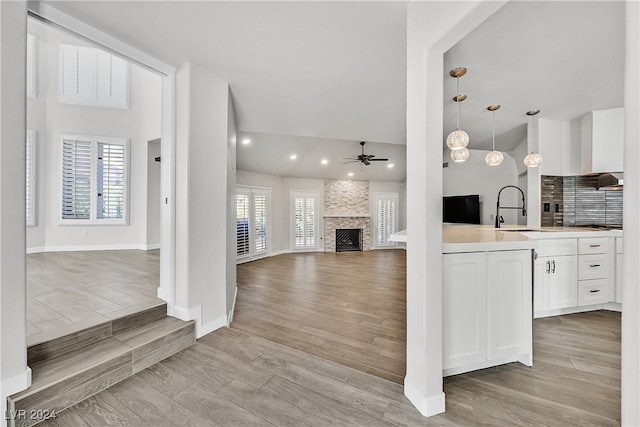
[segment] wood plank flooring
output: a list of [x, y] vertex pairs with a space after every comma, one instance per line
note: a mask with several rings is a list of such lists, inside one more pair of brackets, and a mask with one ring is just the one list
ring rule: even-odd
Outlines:
[[113, 251], [56, 252], [32, 254], [27, 254], [27, 340], [29, 346], [57, 338], [126, 315], [150, 308], [163, 302], [156, 297], [159, 281], [159, 250], [146, 251], [134, 250]]
[[[354, 356], [372, 346], [397, 345], [404, 336], [402, 321], [381, 315], [389, 305], [404, 310], [394, 295], [404, 294], [404, 281], [397, 280], [403, 291], [390, 289], [375, 279], [383, 274], [391, 281], [398, 264], [403, 264], [403, 251], [366, 252], [362, 257], [347, 255], [348, 274], [371, 286], [372, 296], [352, 283], [331, 282], [328, 277], [338, 280], [343, 277], [336, 269], [344, 264], [333, 254], [292, 254], [243, 265], [238, 268], [240, 284], [235, 321], [231, 328], [223, 328], [202, 338], [193, 346], [140, 372], [119, 384], [75, 406], [41, 425], [48, 426], [120, 425], [189, 426], [246, 425], [283, 426], [420, 426], [533, 425], [564, 426], [587, 425], [610, 426], [620, 425], [620, 313], [601, 311], [534, 320], [534, 366], [530, 368], [516, 363], [445, 378], [447, 412], [427, 419], [421, 416], [403, 395], [402, 384], [385, 379], [395, 371], [373, 360], [383, 354], [382, 349], [355, 363], [349, 363], [344, 355]], [[266, 287], [268, 283], [281, 288], [273, 292]], [[275, 273], [284, 284], [273, 283]], [[272, 307], [260, 316], [261, 306]], [[316, 356], [314, 347], [324, 347]], [[275, 262], [279, 267], [270, 268], [269, 262]], [[364, 371], [376, 369], [376, 376]]]
[[406, 321], [406, 256], [403, 250], [383, 250], [379, 251], [340, 253], [306, 253], [286, 254], [242, 264], [237, 267], [238, 293], [232, 327], [389, 380], [402, 384], [405, 373]]

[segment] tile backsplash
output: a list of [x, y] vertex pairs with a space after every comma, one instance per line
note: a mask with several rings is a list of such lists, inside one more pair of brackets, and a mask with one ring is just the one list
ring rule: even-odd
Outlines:
[[595, 225], [622, 226], [623, 190], [595, 190], [597, 176], [542, 176], [541, 187], [541, 226], [574, 226]]

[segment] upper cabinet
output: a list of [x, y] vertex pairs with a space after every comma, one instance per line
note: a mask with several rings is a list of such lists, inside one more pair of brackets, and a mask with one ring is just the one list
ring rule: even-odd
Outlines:
[[583, 117], [582, 122], [582, 173], [623, 172], [624, 128], [624, 108], [615, 108], [611, 109], [594, 111]]

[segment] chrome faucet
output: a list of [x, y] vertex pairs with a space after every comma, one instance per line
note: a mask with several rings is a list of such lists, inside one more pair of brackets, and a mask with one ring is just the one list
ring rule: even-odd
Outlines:
[[[518, 187], [514, 185], [509, 185], [502, 187], [499, 191], [497, 199], [497, 206], [495, 222], [495, 228], [500, 228], [504, 220], [500, 215], [500, 209], [517, 209], [522, 210], [522, 215], [526, 216], [525, 200], [525, 196], [523, 190]], [[515, 188], [521, 193], [522, 197], [522, 207], [517, 206], [513, 207], [509, 206], [500, 206], [500, 198], [502, 191], [507, 188]]]

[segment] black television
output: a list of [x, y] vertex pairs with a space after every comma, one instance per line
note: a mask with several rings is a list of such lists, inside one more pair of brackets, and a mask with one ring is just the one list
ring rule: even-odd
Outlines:
[[480, 208], [479, 195], [447, 196], [443, 197], [443, 222], [448, 223], [457, 223], [480, 224]]

